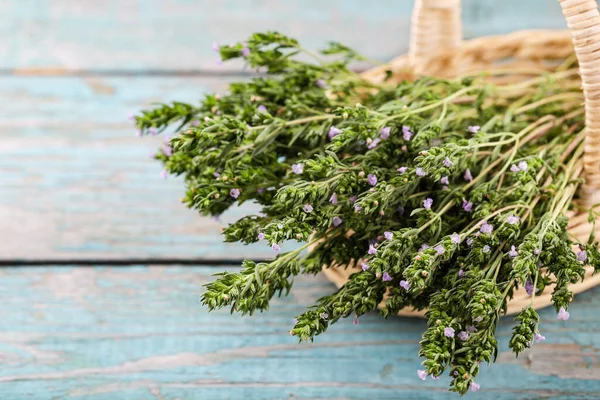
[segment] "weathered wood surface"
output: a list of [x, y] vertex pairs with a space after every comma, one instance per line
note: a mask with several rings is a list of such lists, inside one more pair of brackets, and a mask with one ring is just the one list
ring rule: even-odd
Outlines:
[[216, 78], [111, 77], [95, 78], [53, 77], [0, 77], [0, 94], [8, 99], [0, 110], [0, 226], [4, 227], [0, 246], [0, 260], [93, 258], [102, 259], [151, 257], [170, 258], [240, 258], [246, 255], [264, 256], [272, 253], [264, 246], [224, 245], [219, 235], [221, 227], [253, 209], [248, 206], [228, 212], [220, 222], [207, 218], [200, 218], [196, 212], [186, 209], [179, 201], [184, 189], [181, 179], [160, 177], [161, 164], [147, 156], [158, 147], [161, 138], [136, 138], [132, 123], [126, 118], [129, 113], [153, 102], [174, 100], [195, 101], [207, 90], [218, 91], [225, 88], [225, 80]]
[[[228, 43], [241, 40], [257, 30], [277, 30], [299, 38], [307, 48], [320, 48], [329, 40], [341, 41], [376, 59], [385, 60], [405, 52], [407, 48], [412, 0], [380, 0], [376, 1], [352, 0], [321, 1], [309, 0], [149, 0], [145, 1], [125, 0], [3, 0], [0, 5], [0, 68], [18, 73], [63, 74], [76, 70], [111, 71], [222, 70], [239, 70], [240, 64], [217, 67], [211, 42]], [[484, 35], [505, 33], [520, 29], [549, 28], [566, 29], [557, 0], [463, 0], [465, 36], [470, 38]]]
[[[37, 259], [214, 258], [262, 257], [271, 253], [267, 248], [222, 244], [218, 233], [223, 224], [196, 215], [179, 204], [181, 181], [159, 179], [160, 165], [146, 156], [161, 139], [136, 139], [126, 115], [154, 101], [195, 100], [205, 91], [222, 91], [240, 65], [216, 67], [211, 42], [229, 43], [257, 30], [276, 29], [299, 38], [309, 48], [320, 48], [326, 40], [341, 40], [371, 57], [385, 60], [406, 51], [411, 1], [219, 0], [152, 0], [144, 1], [6, 0], [0, 2], [0, 220], [0, 261]], [[334, 287], [321, 277], [299, 277], [291, 297], [275, 301], [269, 313], [242, 318], [223, 311], [209, 314], [198, 304], [202, 286], [217, 268], [197, 267], [66, 268], [49, 265], [41, 268], [0, 268], [0, 399], [164, 400], [321, 398], [354, 399], [457, 399], [446, 391], [446, 380], [422, 382], [416, 377], [418, 342], [426, 323], [422, 320], [394, 318], [384, 322], [375, 315], [364, 316], [358, 326], [342, 321], [313, 344], [299, 344], [287, 334], [293, 316]], [[600, 316], [593, 305], [600, 303], [600, 288], [577, 296], [570, 322], [557, 321], [551, 309], [542, 311], [541, 329], [548, 339], [517, 360], [506, 350], [512, 322], [505, 319], [499, 328], [501, 353], [497, 365], [482, 372], [479, 398], [514, 399], [596, 399], [600, 390]], [[530, 28], [564, 28], [564, 22], [555, 0], [464, 0], [465, 36], [470, 37]], [[245, 206], [227, 213], [225, 223], [251, 210]]]
[[[0, 310], [2, 331], [0, 335], [0, 399], [86, 399], [93, 400], [182, 399], [290, 399], [313, 398], [361, 399], [456, 399], [458, 395], [446, 393], [447, 379], [423, 382], [416, 377], [418, 342], [426, 323], [419, 319], [394, 318], [384, 321], [373, 315], [361, 317], [357, 327], [349, 319], [340, 322], [312, 344], [300, 344], [287, 334], [292, 318], [320, 296], [334, 289], [324, 278], [302, 277], [297, 279], [290, 297], [276, 300], [268, 313], [242, 318], [225, 311], [209, 313], [198, 304], [201, 285], [209, 281], [214, 268], [200, 267], [138, 267], [128, 268], [17, 268], [0, 270]], [[504, 319], [499, 329], [500, 355], [497, 365], [484, 369], [479, 380], [483, 388], [478, 397], [484, 399], [596, 399], [600, 388], [600, 316], [597, 312], [600, 289], [577, 296], [570, 321], [558, 321], [553, 310], [541, 311], [541, 331], [548, 339], [517, 359], [507, 349], [512, 321]]]

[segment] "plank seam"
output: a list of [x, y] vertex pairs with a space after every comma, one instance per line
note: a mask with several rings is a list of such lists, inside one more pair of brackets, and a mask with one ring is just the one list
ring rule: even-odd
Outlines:
[[[29, 260], [25, 259], [5, 260], [0, 260], [0, 267], [5, 267], [50, 266], [95, 266], [99, 265], [108, 266], [117, 266], [152, 265], [175, 266], [189, 265], [194, 266], [241, 266], [243, 259], [203, 259], [187, 258], [183, 259], [177, 258], [133, 258], [111, 259], [91, 259], [83, 258], [81, 259], [41, 259]], [[266, 260], [253, 260], [256, 262], [263, 262]]]

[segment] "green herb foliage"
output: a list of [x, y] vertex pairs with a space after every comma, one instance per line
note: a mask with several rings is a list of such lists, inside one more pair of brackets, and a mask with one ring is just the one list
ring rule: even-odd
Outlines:
[[[318, 273], [323, 267], [361, 266], [337, 292], [322, 298], [298, 319], [289, 332], [302, 341], [312, 340], [339, 319], [374, 311], [386, 296], [386, 306], [379, 311], [384, 318], [406, 307], [427, 310], [428, 326], [420, 346], [424, 365], [419, 377], [450, 375], [450, 389], [462, 393], [480, 388], [474, 381], [481, 362], [492, 362], [497, 355], [496, 326], [515, 290], [524, 287], [532, 297], [550, 291], [560, 319], [566, 319], [572, 295], [567, 284], [583, 280], [586, 264], [600, 269], [600, 257], [594, 237], [573, 252], [577, 240], [568, 234], [566, 213], [573, 207], [582, 169], [584, 113], [576, 69], [568, 63], [545, 75], [522, 78], [516, 83], [494, 84], [480, 76], [447, 80], [425, 77], [412, 82], [373, 84], [347, 68], [349, 63], [362, 58], [357, 53], [336, 42], [317, 55], [302, 49], [297, 41], [275, 32], [252, 35], [246, 42], [218, 48], [222, 60], [241, 59], [260, 73], [257, 78], [230, 84], [228, 94], [207, 96], [199, 105], [176, 103], [163, 105], [135, 116], [137, 125], [145, 135], [175, 125], [177, 132], [156, 156], [169, 174], [184, 175], [187, 191], [184, 203], [204, 215], [217, 216], [233, 205], [251, 200], [263, 206], [261, 214], [244, 217], [224, 230], [225, 241], [251, 243], [262, 241], [277, 253], [288, 239], [304, 244], [267, 262], [244, 261], [240, 273], [222, 272], [207, 286], [201, 300], [210, 310], [225, 307], [245, 315], [268, 309], [272, 296], [290, 292], [294, 275]], [[541, 338], [537, 313], [528, 305], [517, 316], [510, 346], [517, 355]]]

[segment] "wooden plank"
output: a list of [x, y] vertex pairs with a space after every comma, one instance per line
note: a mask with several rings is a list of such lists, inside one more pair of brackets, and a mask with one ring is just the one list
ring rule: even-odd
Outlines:
[[[381, 0], [376, 2], [361, 0], [318, 1], [314, 0], [225, 0], [216, 2], [212, 0], [150, 0], [141, 2], [133, 0], [80, 1], [70, 0], [4, 0], [0, 5], [0, 68], [22, 74], [61, 74], [76, 70], [113, 71], [174, 70], [215, 70], [240, 69], [240, 64], [217, 67], [211, 42], [227, 43], [242, 40], [255, 31], [277, 30], [296, 37], [309, 49], [321, 48], [329, 40], [341, 41], [376, 59], [387, 60], [406, 51], [407, 47], [412, 1]], [[505, 33], [520, 29], [566, 29], [557, 0], [485, 0], [464, 0], [464, 30], [466, 38]]]
[[219, 234], [223, 226], [252, 211], [252, 206], [233, 210], [225, 215], [222, 222], [199, 217], [196, 212], [187, 209], [179, 202], [184, 190], [181, 179], [161, 179], [161, 164], [147, 156], [159, 146], [160, 138], [136, 138], [132, 124], [126, 115], [152, 102], [173, 100], [196, 101], [203, 92], [221, 90], [225, 87], [224, 79], [137, 77], [112, 78], [34, 77], [0, 77], [0, 92], [3, 98], [10, 98], [0, 110], [0, 222], [3, 232], [0, 242], [0, 260], [89, 258], [110, 259], [133, 257], [168, 257], [240, 258], [251, 255], [261, 257], [272, 254], [266, 246], [222, 245]]
[[[363, 316], [356, 327], [350, 319], [340, 322], [312, 344], [299, 344], [287, 334], [292, 318], [320, 296], [334, 289], [321, 277], [299, 277], [290, 297], [276, 300], [268, 313], [242, 318], [224, 311], [207, 313], [198, 302], [201, 285], [209, 281], [214, 268], [200, 267], [65, 268], [49, 266], [45, 268], [17, 268], [0, 270], [3, 289], [0, 293], [0, 356], [3, 366], [0, 376], [0, 398], [113, 400], [118, 399], [280, 399], [284, 398], [391, 399], [456, 399], [458, 395], [446, 393], [447, 379], [420, 381], [416, 375], [420, 363], [417, 357], [418, 345], [426, 321], [418, 319], [394, 318], [385, 321], [374, 315]], [[547, 339], [516, 360], [507, 347], [512, 321], [504, 318], [499, 327], [500, 355], [498, 364], [483, 369], [479, 382], [482, 387], [481, 398], [512, 399], [550, 398], [555, 399], [595, 398], [600, 388], [600, 315], [596, 312], [600, 294], [599, 288], [578, 296], [571, 310], [573, 317], [567, 322], [557, 320], [553, 311], [548, 309], [541, 312], [541, 329]]]

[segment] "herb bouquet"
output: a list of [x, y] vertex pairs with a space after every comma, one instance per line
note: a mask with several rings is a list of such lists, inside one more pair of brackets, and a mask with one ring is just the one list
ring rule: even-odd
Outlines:
[[[336, 42], [317, 55], [304, 49], [295, 40], [278, 33], [253, 34], [246, 42], [215, 48], [222, 60], [241, 59], [262, 73], [256, 79], [230, 84], [228, 95], [209, 95], [198, 105], [173, 103], [142, 112], [135, 120], [142, 133], [154, 133], [176, 123], [178, 134], [169, 139], [156, 157], [165, 164], [165, 173], [185, 176], [187, 191], [184, 202], [204, 215], [219, 215], [235, 204], [251, 200], [263, 206], [261, 214], [244, 217], [223, 230], [227, 242], [262, 243], [272, 248], [274, 259], [262, 262], [244, 261], [240, 273], [223, 272], [207, 286], [201, 301], [211, 309], [226, 307], [246, 315], [267, 309], [272, 296], [290, 292], [294, 275], [315, 274], [324, 268], [344, 278], [339, 289], [297, 317], [290, 333], [302, 341], [311, 340], [341, 318], [353, 317], [356, 324], [362, 314], [378, 309], [384, 318], [407, 309], [426, 310], [428, 326], [420, 346], [424, 369], [417, 372], [421, 379], [449, 374], [453, 391], [479, 390], [476, 380], [480, 362], [492, 362], [497, 352], [496, 325], [502, 313], [517, 311], [510, 347], [517, 355], [544, 337], [538, 326], [537, 299], [552, 302], [560, 319], [567, 319], [576, 284], [600, 268], [600, 255], [592, 228], [566, 229], [596, 217], [588, 198], [577, 199], [589, 165], [583, 161], [590, 139], [577, 65], [569, 45], [561, 63], [506, 67], [483, 74], [447, 79], [427, 77], [396, 83], [403, 68], [384, 66], [365, 76], [349, 71], [348, 62], [365, 59], [350, 49]], [[429, 64], [435, 66], [452, 56], [443, 55]], [[289, 246], [289, 240], [299, 241], [301, 246]]]

